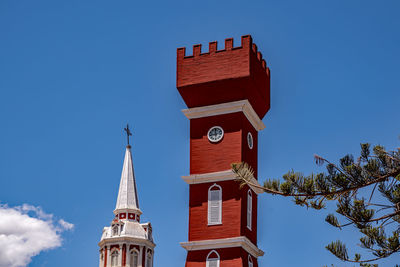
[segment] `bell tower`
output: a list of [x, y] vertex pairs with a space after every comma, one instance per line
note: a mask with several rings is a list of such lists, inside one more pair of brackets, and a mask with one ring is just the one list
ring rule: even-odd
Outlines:
[[180, 244], [187, 250], [186, 267], [253, 267], [258, 266], [257, 258], [265, 253], [257, 247], [257, 194], [260, 193], [257, 189], [246, 186], [240, 188], [231, 169], [231, 164], [235, 162], [247, 162], [255, 171], [253, 182], [257, 184], [257, 173], [258, 131], [265, 128], [262, 119], [270, 108], [270, 71], [249, 34], [241, 37], [241, 46], [233, 47], [233, 38], [225, 39], [225, 49], [218, 50], [216, 41], [209, 43], [209, 51], [202, 54], [201, 45], [193, 45], [193, 55], [185, 55], [185, 48], [177, 48], [177, 88], [188, 108], [182, 111], [190, 121], [190, 175], [182, 177], [189, 185], [189, 226], [188, 241]]

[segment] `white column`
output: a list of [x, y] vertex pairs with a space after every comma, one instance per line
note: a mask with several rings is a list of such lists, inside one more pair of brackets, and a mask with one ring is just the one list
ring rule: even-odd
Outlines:
[[111, 259], [110, 250], [110, 246], [107, 246], [107, 265], [105, 266], [110, 267], [111, 267]]
[[102, 260], [102, 254], [103, 252], [101, 248], [99, 255], [99, 267], [104, 267], [104, 264]]
[[126, 266], [129, 267], [130, 267], [130, 252], [129, 247], [130, 249], [130, 245], [128, 242], [126, 245]]
[[138, 263], [138, 267], [144, 267], [143, 262], [142, 264], [143, 254], [143, 246], [140, 246], [139, 256]]
[[118, 262], [118, 266], [122, 267], [122, 261], [123, 253], [122, 249], [123, 245], [121, 244], [119, 244], [119, 253]]

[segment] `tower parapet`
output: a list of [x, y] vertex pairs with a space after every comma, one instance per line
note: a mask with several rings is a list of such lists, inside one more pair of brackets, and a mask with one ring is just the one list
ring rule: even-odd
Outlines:
[[193, 55], [186, 55], [186, 47], [177, 48], [177, 88], [189, 108], [212, 105], [241, 100], [247, 99], [251, 104], [261, 120], [268, 111], [270, 107], [270, 71], [262, 55], [258, 50], [250, 35], [241, 36], [241, 46], [233, 47], [233, 38], [229, 38], [225, 40], [225, 48], [218, 51], [218, 45], [216, 41], [209, 43], [209, 51], [202, 53], [201, 48], [201, 44], [193, 45]]

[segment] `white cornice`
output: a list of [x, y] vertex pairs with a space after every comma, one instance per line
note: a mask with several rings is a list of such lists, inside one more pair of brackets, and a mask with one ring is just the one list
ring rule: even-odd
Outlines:
[[262, 121], [254, 110], [249, 101], [247, 100], [243, 100], [226, 103], [193, 108], [181, 110], [188, 119], [192, 119], [205, 117], [226, 114], [238, 112], [243, 112], [249, 121], [257, 131], [263, 130], [266, 127]]
[[139, 209], [134, 209], [124, 208], [122, 209], [115, 209], [113, 213], [116, 215], [122, 213], [134, 213], [140, 215], [142, 214], [142, 211]]
[[98, 243], [98, 245], [100, 248], [104, 246], [105, 245], [111, 245], [123, 243], [128, 243], [140, 245], [144, 245], [153, 249], [156, 245], [152, 242], [149, 240], [132, 237], [126, 236], [115, 236], [117, 237], [112, 237], [106, 238], [102, 240]]
[[221, 181], [231, 180], [235, 179], [235, 175], [231, 170], [228, 170], [224, 171], [214, 172], [202, 174], [195, 174], [187, 176], [182, 176], [182, 178], [186, 183], [191, 184], [195, 184], [212, 182]]
[[239, 236], [241, 237], [227, 238], [222, 239], [204, 240], [199, 241], [181, 242], [180, 245], [188, 251], [192, 251], [208, 249], [230, 248], [233, 247], [241, 247], [253, 256], [257, 258], [264, 255], [264, 252], [251, 242], [248, 238], [244, 236]]
[[[207, 183], [225, 181], [232, 180], [236, 179], [236, 175], [231, 171], [233, 170], [226, 170], [224, 171], [207, 173], [203, 174], [195, 174], [187, 176], [182, 176], [182, 178], [186, 183], [191, 184], [196, 184]], [[264, 192], [262, 189], [252, 186], [250, 186], [253, 191], [257, 194], [263, 193]], [[251, 179], [251, 183], [261, 186], [258, 182], [253, 176]]]

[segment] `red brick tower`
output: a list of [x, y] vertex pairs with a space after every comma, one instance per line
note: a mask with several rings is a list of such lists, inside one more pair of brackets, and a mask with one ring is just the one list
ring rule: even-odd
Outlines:
[[246, 186], [242, 188], [234, 181], [235, 177], [231, 170], [231, 163], [244, 161], [250, 164], [254, 169], [257, 178], [257, 154], [258, 132], [266, 127], [261, 120], [270, 108], [270, 72], [252, 40], [251, 36], [242, 36], [240, 47], [233, 47], [233, 39], [225, 39], [225, 49], [217, 50], [217, 42], [209, 42], [209, 52], [201, 53], [201, 45], [193, 45], [193, 55], [185, 56], [185, 48], [177, 48], [177, 87], [188, 108], [182, 112], [190, 119], [190, 175], [182, 177], [190, 185], [189, 208], [189, 229], [188, 242], [180, 243], [188, 252], [185, 267], [258, 267], [257, 258], [265, 253], [257, 247], [257, 194], [257, 190]]

